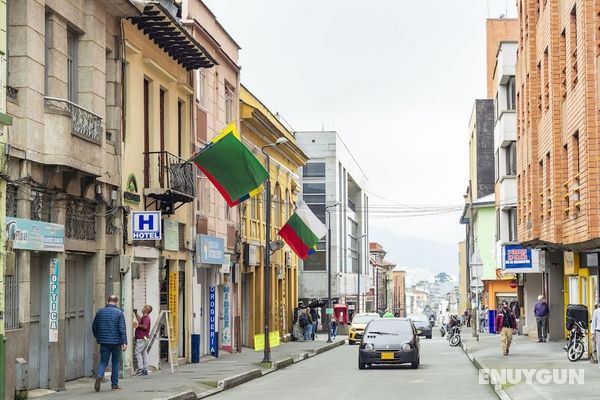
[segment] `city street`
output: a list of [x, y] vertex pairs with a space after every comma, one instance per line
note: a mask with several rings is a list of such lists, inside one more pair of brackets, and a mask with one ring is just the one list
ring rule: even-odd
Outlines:
[[416, 370], [412, 370], [409, 365], [397, 367], [381, 367], [359, 371], [357, 365], [358, 346], [342, 346], [299, 364], [294, 365], [220, 394], [212, 398], [227, 400], [245, 400], [249, 398], [268, 400], [285, 398], [287, 400], [313, 398], [333, 400], [407, 398], [436, 399], [497, 399], [489, 385], [478, 385], [478, 372], [459, 347], [451, 348], [446, 340], [439, 337], [439, 332], [437, 336], [430, 340], [421, 339], [421, 366]]

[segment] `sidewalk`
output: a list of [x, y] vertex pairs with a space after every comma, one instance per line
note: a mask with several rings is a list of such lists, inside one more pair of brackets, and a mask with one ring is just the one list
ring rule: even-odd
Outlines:
[[203, 398], [230, 388], [306, 359], [344, 344], [346, 336], [338, 336], [334, 343], [326, 344], [327, 335], [321, 333], [315, 341], [283, 343], [279, 346], [271, 349], [271, 359], [274, 367], [268, 369], [260, 366], [263, 356], [263, 351], [256, 352], [249, 348], [243, 348], [243, 352], [232, 354], [220, 351], [219, 358], [208, 356], [202, 357], [200, 363], [180, 365], [178, 373], [172, 374], [169, 364], [163, 364], [163, 369], [151, 373], [147, 376], [131, 376], [118, 382], [123, 390], [113, 393], [110, 388], [110, 379], [107, 375], [107, 382], [102, 384], [100, 392], [96, 393], [93, 388], [94, 380], [91, 376], [66, 383], [66, 391], [56, 392], [40, 389], [30, 391], [29, 398], [38, 398], [42, 400], [71, 399], [85, 399], [90, 398], [108, 400], [118, 400], [122, 399], [133, 400], [182, 400]]
[[[539, 399], [598, 399], [600, 391], [600, 369], [598, 364], [592, 364], [585, 353], [579, 362], [570, 362], [563, 348], [567, 341], [555, 342], [537, 343], [537, 338], [530, 338], [526, 336], [514, 336], [509, 356], [502, 355], [499, 335], [489, 334], [480, 334], [480, 341], [472, 337], [471, 332], [465, 331], [462, 336], [462, 348], [477, 368], [496, 370], [498, 374], [504, 369], [522, 369], [549, 370], [561, 377], [567, 378], [569, 373], [578, 374], [582, 370], [585, 384], [579, 384], [574, 380], [575, 384], [545, 383], [535, 376], [528, 382], [524, 373], [508, 372], [509, 382], [504, 384], [496, 384], [490, 382], [496, 393], [502, 399], [516, 399], [520, 400]], [[511, 382], [513, 377], [519, 382]], [[553, 372], [554, 368], [561, 372]]]

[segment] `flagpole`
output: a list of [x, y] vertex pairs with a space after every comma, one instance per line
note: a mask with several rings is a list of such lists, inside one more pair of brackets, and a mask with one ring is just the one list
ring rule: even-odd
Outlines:
[[265, 155], [266, 159], [265, 164], [268, 175], [265, 182], [266, 190], [266, 199], [265, 222], [266, 226], [265, 239], [265, 251], [264, 280], [265, 291], [264, 314], [264, 350], [262, 363], [267, 364], [271, 364], [271, 359], [270, 342], [269, 338], [270, 334], [269, 328], [270, 320], [270, 310], [271, 306], [270, 301], [270, 278], [271, 270], [270, 266], [271, 260], [271, 192], [270, 169], [270, 158], [266, 150], [267, 148], [274, 147], [280, 144], [286, 143], [288, 139], [284, 137], [280, 137], [273, 143], [267, 144], [261, 148], [261, 152]]

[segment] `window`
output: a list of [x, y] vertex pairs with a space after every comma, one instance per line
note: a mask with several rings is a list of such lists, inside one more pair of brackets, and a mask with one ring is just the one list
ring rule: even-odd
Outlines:
[[506, 85], [506, 92], [507, 110], [515, 110], [516, 98], [516, 94], [515, 77], [511, 76], [508, 81]]
[[280, 185], [276, 182], [275, 188], [272, 199], [272, 202], [274, 206], [274, 211], [273, 226], [279, 229], [282, 225], [282, 194]]
[[45, 57], [44, 68], [45, 72], [44, 91], [45, 96], [49, 96], [48, 83], [49, 78], [50, 62], [50, 40], [51, 36], [50, 31], [50, 19], [48, 13], [45, 20], [45, 31], [44, 35], [45, 43]]
[[567, 56], [566, 43], [566, 32], [564, 29], [561, 33], [559, 40], [559, 50], [561, 57], [559, 57], [560, 80], [561, 86], [561, 94], [563, 99], [566, 99], [567, 95], [567, 88], [566, 65]]
[[68, 100], [74, 103], [78, 103], [78, 63], [77, 50], [78, 52], [77, 38], [72, 31], [67, 31], [67, 76], [68, 96]]
[[516, 141], [511, 141], [511, 143], [506, 149], [506, 174], [510, 176], [516, 175], [517, 168], [517, 164], [516, 160], [517, 156], [516, 149]]
[[579, 304], [579, 288], [578, 284], [579, 284], [577, 276], [570, 276], [569, 279], [568, 283], [569, 295], [569, 304]]
[[303, 263], [305, 271], [326, 271], [326, 251], [322, 250], [318, 250], [310, 255]]
[[577, 19], [576, 6], [574, 6], [570, 14], [569, 27], [569, 37], [570, 41], [569, 45], [570, 55], [571, 79], [571, 86], [574, 88], [578, 81], [578, 74], [577, 51], [578, 42], [577, 37]]
[[513, 242], [517, 241], [517, 209], [515, 208], [511, 208], [506, 211], [506, 212], [508, 216], [508, 241]]
[[225, 87], [225, 114], [226, 124], [228, 124], [233, 121], [235, 117], [234, 112], [234, 91], [226, 82]]
[[303, 183], [303, 198], [304, 200], [315, 215], [325, 224], [326, 209], [325, 192], [325, 183]]
[[184, 156], [183, 151], [185, 141], [184, 138], [184, 132], [183, 121], [185, 117], [184, 115], [185, 107], [183, 101], [179, 100], [178, 101], [177, 123], [178, 137], [178, 155], [180, 158]]
[[543, 55], [543, 72], [544, 80], [543, 87], [544, 101], [544, 109], [548, 111], [550, 106], [550, 102], [549, 89], [550, 81], [549, 74], [550, 76], [549, 65], [549, 61], [548, 48], [546, 48]]
[[251, 196], [249, 205], [250, 209], [250, 219], [255, 220], [257, 220], [260, 213], [259, 209], [258, 204], [257, 196]]
[[573, 136], [573, 174], [575, 176], [579, 174], [581, 165], [580, 155], [579, 134], [577, 130]]
[[17, 272], [18, 264], [15, 268], [15, 272], [13, 276], [4, 276], [4, 302], [5, 306], [4, 329], [8, 330], [13, 329], [17, 329], [20, 327], [19, 320], [19, 291], [18, 276]]
[[195, 91], [196, 101], [202, 106], [206, 106], [206, 75], [204, 69], [199, 69], [195, 71]]
[[325, 163], [323, 162], [320, 162], [316, 163], [307, 163], [303, 168], [303, 177], [308, 178], [316, 178], [318, 177], [325, 178]]

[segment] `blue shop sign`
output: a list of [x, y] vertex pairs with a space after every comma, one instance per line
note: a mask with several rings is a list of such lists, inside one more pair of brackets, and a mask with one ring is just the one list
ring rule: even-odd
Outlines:
[[530, 269], [533, 267], [532, 258], [532, 252], [530, 248], [525, 248], [520, 245], [506, 245], [503, 247], [504, 251], [504, 255], [503, 260], [505, 269]]
[[216, 286], [210, 286], [209, 289], [209, 350], [211, 355], [218, 358], [218, 334], [216, 312]]
[[12, 240], [14, 249], [39, 251], [64, 252], [64, 240], [65, 234], [64, 225], [39, 221], [9, 217], [6, 217], [6, 228], [8, 235], [8, 240]]
[[221, 265], [225, 263], [224, 239], [222, 238], [206, 235], [200, 234], [198, 242], [197, 254], [199, 254], [199, 260], [201, 264], [208, 264]]

